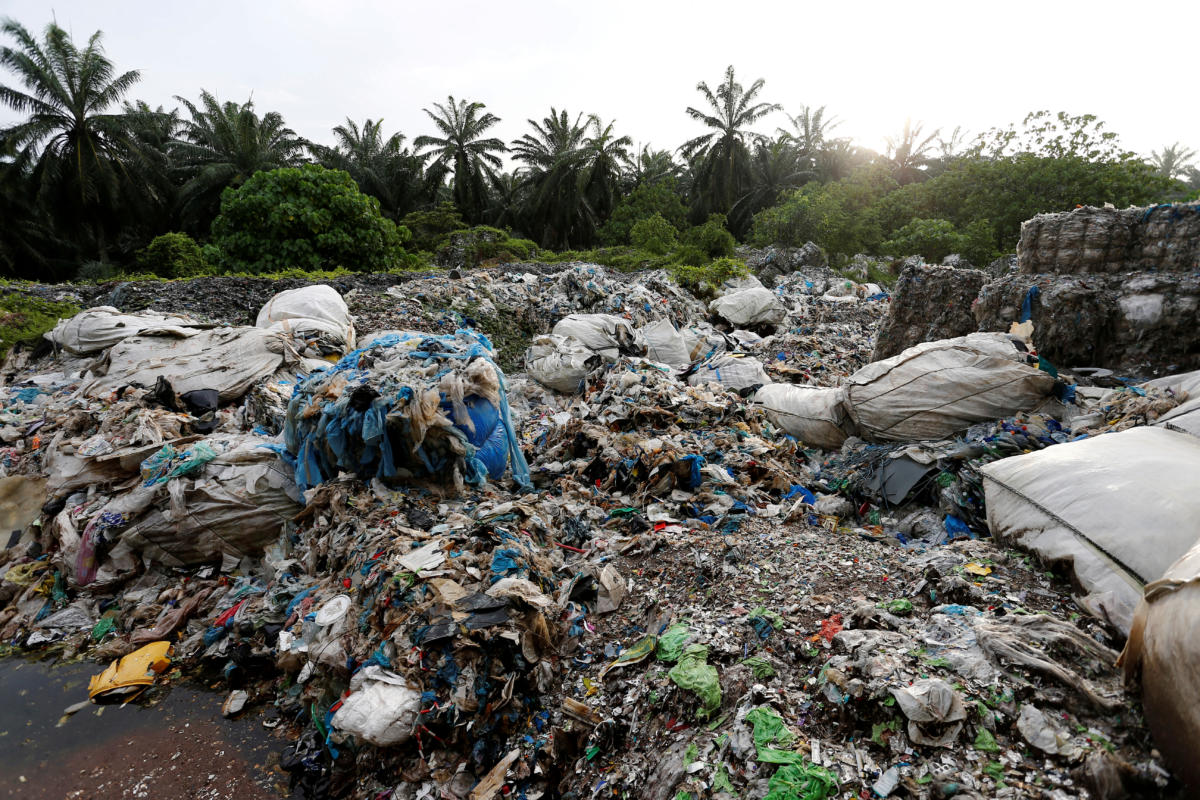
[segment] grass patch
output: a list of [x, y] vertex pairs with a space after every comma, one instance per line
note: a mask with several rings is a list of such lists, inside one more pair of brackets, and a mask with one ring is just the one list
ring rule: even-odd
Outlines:
[[14, 344], [23, 344], [32, 347], [40, 343], [42, 336], [56, 325], [60, 318], [68, 318], [78, 313], [81, 309], [73, 303], [50, 301], [21, 294], [0, 294], [0, 358], [4, 357]]

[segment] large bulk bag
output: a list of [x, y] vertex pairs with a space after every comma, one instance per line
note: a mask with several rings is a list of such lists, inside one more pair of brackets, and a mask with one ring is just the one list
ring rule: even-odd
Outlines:
[[845, 383], [847, 411], [864, 438], [879, 441], [917, 441], [947, 438], [978, 422], [993, 420], [1036, 409], [1052, 397], [1057, 381], [1050, 374], [1024, 362], [1025, 357], [1006, 333], [975, 333], [964, 337], [923, 343], [907, 349], [895, 356], [868, 364], [849, 377]]
[[233, 327], [194, 332], [187, 335], [141, 335], [125, 339], [112, 347], [92, 368], [92, 378], [81, 387], [84, 393], [92, 397], [104, 396], [127, 384], [152, 389], [160, 377], [167, 380], [176, 394], [205, 389], [216, 390], [222, 403], [239, 399], [259, 380], [274, 373], [286, 360], [295, 361], [295, 354], [281, 334], [251, 327]]
[[688, 385], [697, 386], [712, 382], [717, 382], [734, 391], [756, 387], [764, 386], [772, 382], [759, 360], [745, 355], [725, 353], [717, 356], [699, 365], [687, 377]]
[[342, 354], [355, 347], [354, 327], [347, 305], [341, 295], [332, 287], [322, 284], [286, 290], [275, 295], [261, 308], [256, 320], [256, 327], [285, 335], [320, 355]]
[[764, 288], [751, 288], [729, 292], [712, 301], [709, 306], [709, 311], [736, 327], [777, 326], [783, 322], [787, 313], [785, 308], [773, 292]]
[[641, 333], [646, 345], [646, 357], [652, 361], [679, 368], [689, 366], [692, 362], [688, 340], [668, 319], [663, 319], [641, 328]]
[[839, 388], [800, 386], [792, 384], [777, 383], [764, 386], [755, 395], [754, 402], [762, 407], [770, 421], [804, 444], [825, 449], [839, 449], [847, 437], [849, 422], [843, 406], [844, 392]]
[[562, 319], [554, 326], [552, 333], [562, 337], [573, 336], [589, 349], [611, 361], [616, 361], [620, 355], [643, 356], [646, 352], [646, 345], [641, 335], [629, 321], [615, 315], [601, 314], [572, 314]]
[[1087, 594], [1080, 600], [1090, 611], [1128, 632], [1145, 583], [1157, 580], [1200, 537], [1200, 493], [1196, 477], [1200, 475], [1200, 439], [1155, 427], [1141, 427], [1062, 444], [982, 466], [988, 525], [993, 535], [1035, 552], [1045, 561], [1070, 563], [1080, 586]]
[[1124, 668], [1127, 685], [1141, 684], [1144, 714], [1156, 744], [1177, 776], [1194, 791], [1200, 791], [1200, 669], [1200, 638], [1195, 634], [1200, 628], [1200, 540], [1188, 552], [1171, 566], [1162, 577], [1146, 586], [1144, 597], [1137, 609], [1126, 646], [1117, 664]]
[[50, 331], [44, 334], [45, 338], [69, 353], [82, 356], [97, 353], [141, 332], [169, 332], [182, 336], [198, 330], [196, 321], [182, 316], [164, 315], [148, 312], [125, 314], [113, 307], [102, 306], [87, 309], [66, 320], [62, 320]]
[[588, 373], [602, 364], [602, 358], [573, 336], [559, 336], [550, 334], [536, 337], [525, 355], [526, 370], [530, 377], [548, 388], [565, 393], [574, 393], [579, 391]]

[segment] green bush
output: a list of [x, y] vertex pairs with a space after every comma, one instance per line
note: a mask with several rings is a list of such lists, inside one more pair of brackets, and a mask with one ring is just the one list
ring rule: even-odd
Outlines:
[[600, 243], [609, 246], [629, 245], [632, 241], [632, 230], [635, 224], [656, 214], [662, 217], [676, 229], [682, 229], [686, 222], [687, 210], [676, 187], [676, 181], [672, 178], [665, 178], [661, 180], [639, 185], [628, 195], [622, 198], [617, 204], [608, 220], [597, 230]]
[[692, 245], [684, 245], [675, 250], [671, 255], [671, 260], [676, 263], [693, 266], [700, 266], [712, 261], [704, 251], [697, 247]]
[[138, 269], [166, 278], [190, 277], [206, 273], [208, 266], [200, 247], [189, 235], [182, 233], [166, 233], [154, 238], [147, 247], [137, 252], [135, 262]]
[[71, 303], [50, 301], [18, 293], [0, 294], [0, 359], [6, 354], [12, 345], [20, 343], [32, 347], [40, 343], [42, 336], [56, 325], [60, 318], [65, 319], [73, 316], [80, 311], [79, 307]]
[[750, 275], [751, 272], [744, 262], [733, 258], [720, 258], [703, 265], [695, 265], [678, 263], [668, 266], [668, 272], [675, 282], [699, 295], [705, 296], [710, 295], [728, 279]]
[[433, 210], [417, 211], [412, 212], [403, 217], [400, 224], [411, 232], [411, 249], [433, 253], [448, 242], [450, 233], [467, 230], [469, 226], [464, 221], [453, 203], [443, 202]]
[[239, 188], [227, 188], [222, 195], [221, 212], [212, 225], [213, 242], [222, 252], [224, 270], [260, 273], [292, 268], [312, 270], [344, 267], [357, 271], [376, 271], [397, 268], [413, 262], [402, 247], [410, 237], [408, 230], [381, 216], [378, 200], [363, 194], [347, 173], [310, 164], [299, 167], [257, 172]]
[[892, 238], [882, 243], [882, 248], [885, 253], [896, 256], [919, 254], [931, 263], [940, 263], [947, 254], [961, 252], [967, 244], [967, 238], [956, 230], [952, 222], [942, 219], [914, 219], [896, 231]]
[[633, 246], [656, 255], [665, 255], [677, 245], [677, 232], [674, 226], [659, 213], [655, 213], [650, 216], [635, 223], [631, 228], [630, 237]]
[[714, 213], [701, 225], [691, 228], [685, 235], [685, 243], [698, 248], [711, 258], [716, 258], [732, 256], [737, 242], [726, 226], [726, 216]]

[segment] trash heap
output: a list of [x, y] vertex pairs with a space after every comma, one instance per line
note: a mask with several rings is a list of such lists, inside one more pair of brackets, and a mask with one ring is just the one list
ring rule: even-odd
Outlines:
[[[1028, 336], [976, 335], [922, 345], [869, 364], [887, 293], [814, 267], [776, 277], [773, 289], [743, 278], [702, 303], [657, 272], [618, 277], [595, 265], [518, 266], [335, 292], [324, 286], [272, 298], [248, 326], [220, 326], [152, 311], [114, 325], [117, 308], [89, 310], [50, 334], [60, 349], [46, 358], [12, 355], [0, 393], [0, 519], [13, 534], [0, 564], [0, 631], [6, 646], [113, 664], [92, 684], [94, 698], [142, 696], [190, 675], [222, 688], [228, 717], [255, 711], [281, 736], [282, 762], [299, 797], [426, 798], [634, 796], [655, 798], [1044, 797], [1186, 797], [1161, 760], [1115, 661], [1127, 634], [1139, 646], [1124, 661], [1132, 679], [1141, 670], [1151, 723], [1188, 733], [1194, 724], [1147, 675], [1172, 674], [1168, 647], [1193, 578], [1195, 498], [1183, 485], [1200, 465], [1194, 375], [1105, 388], [1039, 360]], [[501, 366], [501, 347], [471, 323], [518, 308], [527, 337], [518, 368]], [[64, 331], [103, 320], [84, 350], [68, 350]], [[1178, 760], [1188, 748], [1159, 746]]]

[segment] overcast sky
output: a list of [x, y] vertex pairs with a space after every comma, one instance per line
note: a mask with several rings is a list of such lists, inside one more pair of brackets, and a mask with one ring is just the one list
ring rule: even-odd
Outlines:
[[[225, 0], [198, 2], [78, 0], [0, 0], [0, 16], [11, 16], [38, 34], [52, 16], [81, 43], [97, 29], [103, 30], [106, 50], [119, 69], [141, 69], [142, 79], [131, 97], [173, 108], [173, 94], [195, 99], [202, 87], [226, 101], [253, 98], [259, 111], [278, 110], [301, 136], [328, 142], [330, 128], [346, 119], [384, 118], [387, 132], [399, 130], [410, 139], [433, 130], [421, 109], [450, 95], [484, 102], [502, 121], [496, 134], [508, 141], [526, 132], [528, 119], [545, 117], [550, 106], [598, 114], [638, 142], [671, 149], [702, 130], [683, 113], [701, 101], [694, 87], [701, 79], [716, 87], [727, 64], [733, 64], [743, 85], [764, 77], [762, 98], [796, 114], [801, 104], [822, 106], [844, 122], [834, 133], [882, 151], [885, 137], [901, 130], [906, 116], [947, 132], [959, 124], [973, 132], [1021, 120], [1028, 111], [1042, 108], [1096, 114], [1118, 133], [1124, 146], [1143, 154], [1178, 140], [1200, 151], [1200, 109], [1193, 76], [1200, 26], [1200, 4], [1188, 2], [1143, 6], [1112, 2], [832, 2], [623, 2], [388, 2]], [[759, 127], [766, 133], [788, 123], [783, 114], [772, 114]], [[1, 109], [0, 124], [15, 122], [13, 111]]]

